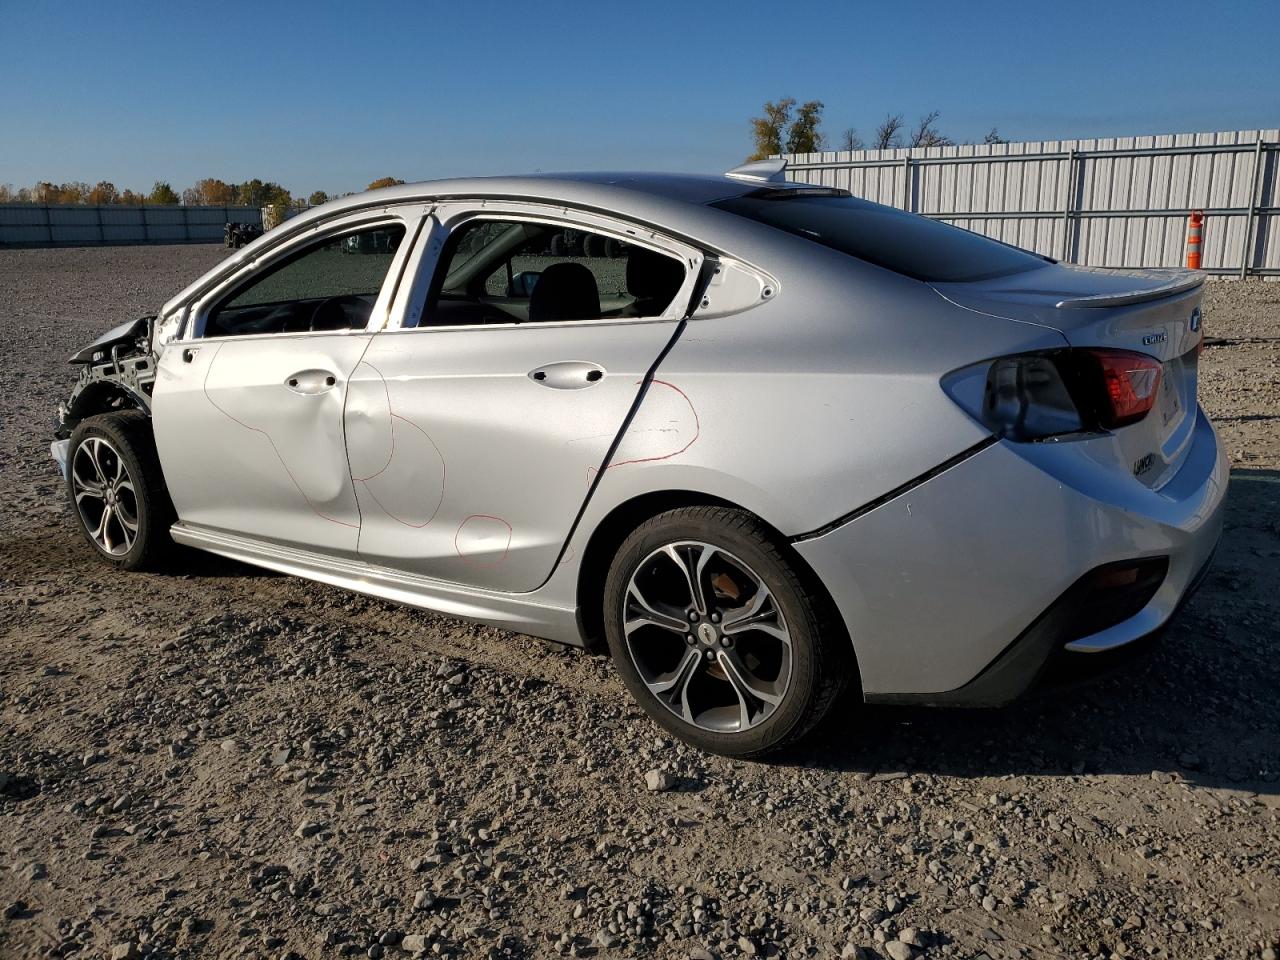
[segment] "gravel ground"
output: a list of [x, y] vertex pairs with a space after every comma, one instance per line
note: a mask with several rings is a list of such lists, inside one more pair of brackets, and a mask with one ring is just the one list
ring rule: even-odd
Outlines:
[[774, 763], [732, 762], [674, 744], [632, 706], [607, 660], [191, 553], [168, 575], [109, 575], [72, 528], [47, 446], [52, 410], [73, 383], [64, 356], [112, 324], [150, 310], [225, 254], [216, 246], [0, 251], [0, 327], [8, 347], [0, 367], [0, 472], [6, 494], [0, 533], [0, 956], [169, 957], [706, 957], [1273, 958], [1280, 931], [1280, 374], [1280, 284], [1212, 284], [1202, 389], [1235, 464], [1226, 534], [1213, 573], [1151, 659], [1091, 685], [997, 711], [843, 710], [812, 743]]

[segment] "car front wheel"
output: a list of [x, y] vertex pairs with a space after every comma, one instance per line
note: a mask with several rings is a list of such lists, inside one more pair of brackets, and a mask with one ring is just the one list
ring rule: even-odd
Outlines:
[[143, 569], [154, 564], [172, 542], [168, 533], [174, 514], [161, 473], [148, 419], [142, 411], [127, 410], [85, 418], [75, 427], [69, 444], [67, 464], [67, 492], [78, 527], [101, 557], [116, 566], [129, 570]]
[[787, 553], [777, 534], [748, 512], [728, 508], [699, 506], [676, 509], [647, 520], [624, 541], [610, 568], [605, 587], [605, 629], [612, 657], [628, 689], [656, 722], [701, 749], [732, 756], [758, 756], [797, 741], [815, 727], [856, 674], [848, 638], [836, 620], [829, 601]]

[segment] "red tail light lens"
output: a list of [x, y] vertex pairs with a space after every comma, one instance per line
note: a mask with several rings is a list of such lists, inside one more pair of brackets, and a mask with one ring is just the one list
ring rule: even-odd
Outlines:
[[1145, 417], [1155, 404], [1163, 365], [1153, 357], [1129, 351], [1093, 349], [1078, 352], [1096, 364], [1107, 402], [1095, 406], [1100, 427], [1112, 429], [1136, 422]]
[[1072, 435], [1086, 435], [1119, 428], [1143, 419], [1156, 404], [1163, 366], [1156, 358], [1136, 352], [1101, 348], [1076, 348], [1003, 357], [952, 372], [941, 385], [959, 405], [1001, 438], [1022, 442], [1056, 440]]

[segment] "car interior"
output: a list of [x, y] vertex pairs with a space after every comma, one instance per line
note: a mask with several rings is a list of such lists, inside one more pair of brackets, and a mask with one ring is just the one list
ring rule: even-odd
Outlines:
[[661, 316], [685, 281], [685, 269], [679, 260], [614, 238], [556, 225], [512, 221], [474, 220], [457, 230], [447, 242], [421, 325], [441, 326], [528, 323]]
[[[550, 322], [661, 316], [685, 281], [685, 269], [679, 259], [609, 237], [557, 225], [474, 219], [455, 232], [446, 245], [422, 325], [445, 326]], [[405, 229], [393, 225], [349, 234], [303, 249], [231, 293], [208, 313], [201, 336], [212, 337], [337, 331], [364, 329]]]
[[208, 337], [339, 331], [365, 328], [404, 231], [402, 226], [390, 226], [345, 235], [301, 250], [236, 290], [209, 312], [202, 335]]

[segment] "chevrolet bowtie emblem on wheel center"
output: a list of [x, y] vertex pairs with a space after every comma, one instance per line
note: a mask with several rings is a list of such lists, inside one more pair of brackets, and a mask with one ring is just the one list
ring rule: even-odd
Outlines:
[[705, 622], [698, 627], [697, 633], [700, 639], [704, 644], [710, 645], [714, 644], [717, 638], [717, 630], [712, 624]]

